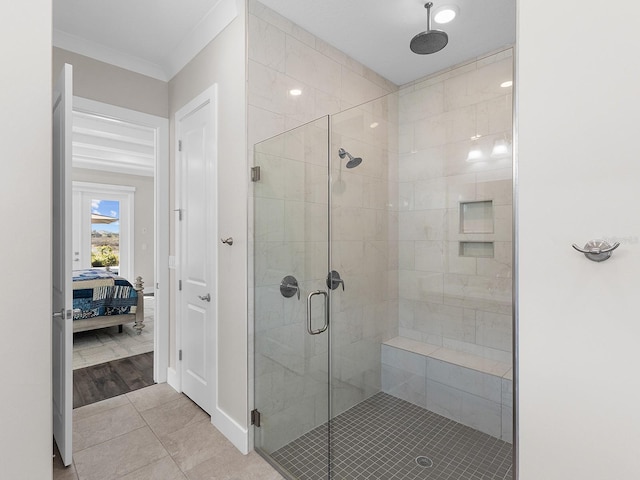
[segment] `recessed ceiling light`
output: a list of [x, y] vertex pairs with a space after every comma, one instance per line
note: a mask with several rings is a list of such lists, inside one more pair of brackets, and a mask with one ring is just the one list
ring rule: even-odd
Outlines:
[[482, 150], [478, 147], [472, 147], [469, 151], [468, 153], [467, 162], [471, 162], [480, 161], [484, 159], [484, 156]]
[[302, 94], [302, 90], [300, 89], [291, 89], [289, 92], [290, 95], [295, 96], [300, 96]]
[[443, 6], [436, 9], [435, 13], [433, 18], [434, 22], [441, 24], [445, 24], [450, 22], [457, 16], [458, 10], [457, 6]]
[[474, 141], [477, 140], [483, 136], [481, 134], [477, 134], [471, 137], [469, 138]]
[[370, 124], [370, 128], [374, 129], [375, 128], [380, 125], [379, 124], [378, 122], [374, 122]]
[[511, 81], [506, 81], [502, 83], [501, 82], [500, 87], [505, 88], [511, 87], [513, 84], [513, 82]]

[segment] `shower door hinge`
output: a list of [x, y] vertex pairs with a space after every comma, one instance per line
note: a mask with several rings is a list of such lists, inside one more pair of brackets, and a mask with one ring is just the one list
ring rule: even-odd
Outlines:
[[178, 360], [179, 358], [179, 361], [182, 361], [182, 350], [180, 349], [178, 353], [179, 353], [178, 357], [179, 356]]
[[181, 152], [182, 150], [182, 142], [180, 139], [178, 142], [178, 151]]
[[178, 283], [178, 290], [181, 291], [182, 291], [182, 280], [179, 280]]
[[254, 166], [256, 167], [251, 167], [251, 180], [252, 182], [256, 182], [260, 181], [260, 166]]
[[259, 427], [261, 426], [260, 421], [260, 412], [256, 409], [255, 409], [250, 412], [251, 414], [251, 425], [256, 425], [254, 426]]

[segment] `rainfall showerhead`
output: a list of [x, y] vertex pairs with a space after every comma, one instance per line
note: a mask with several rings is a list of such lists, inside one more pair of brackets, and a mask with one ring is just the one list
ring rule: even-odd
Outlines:
[[340, 159], [344, 159], [346, 155], [349, 159], [349, 160], [346, 164], [347, 169], [348, 168], [353, 168], [358, 166], [362, 162], [362, 158], [358, 157], [353, 157], [350, 153], [346, 151], [342, 148], [340, 148], [338, 152]]
[[410, 43], [410, 49], [417, 54], [430, 54], [435, 53], [443, 49], [448, 44], [448, 35], [444, 31], [431, 29], [431, 21], [430, 10], [433, 5], [433, 2], [429, 2], [424, 5], [427, 10], [427, 30], [414, 36]]

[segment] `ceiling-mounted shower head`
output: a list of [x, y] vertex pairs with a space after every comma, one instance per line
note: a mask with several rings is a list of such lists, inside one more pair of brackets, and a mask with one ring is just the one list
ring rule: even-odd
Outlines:
[[431, 54], [441, 50], [448, 44], [448, 36], [444, 31], [431, 29], [431, 21], [430, 10], [433, 5], [433, 2], [429, 2], [424, 5], [427, 10], [427, 30], [414, 36], [410, 43], [410, 49], [417, 54]]
[[338, 152], [340, 159], [344, 159], [346, 155], [349, 159], [349, 160], [346, 164], [347, 169], [348, 168], [353, 168], [358, 166], [362, 162], [362, 158], [358, 157], [353, 157], [350, 153], [346, 151], [342, 148], [340, 148]]

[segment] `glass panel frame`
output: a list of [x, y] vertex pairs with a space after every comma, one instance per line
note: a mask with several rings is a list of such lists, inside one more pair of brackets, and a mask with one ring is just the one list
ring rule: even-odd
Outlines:
[[289, 478], [299, 478], [300, 474], [293, 465], [284, 465], [279, 459], [287, 453], [287, 446], [301, 437], [311, 442], [304, 460], [307, 472], [312, 469], [317, 478], [328, 478], [328, 432], [326, 427], [329, 417], [329, 333], [325, 330], [313, 335], [308, 332], [321, 330], [328, 321], [329, 312], [324, 306], [325, 283], [328, 264], [328, 129], [329, 117], [325, 116], [260, 143], [254, 146], [254, 165], [260, 167], [260, 180], [254, 184], [254, 406], [260, 413], [261, 427], [254, 429], [255, 448]]

